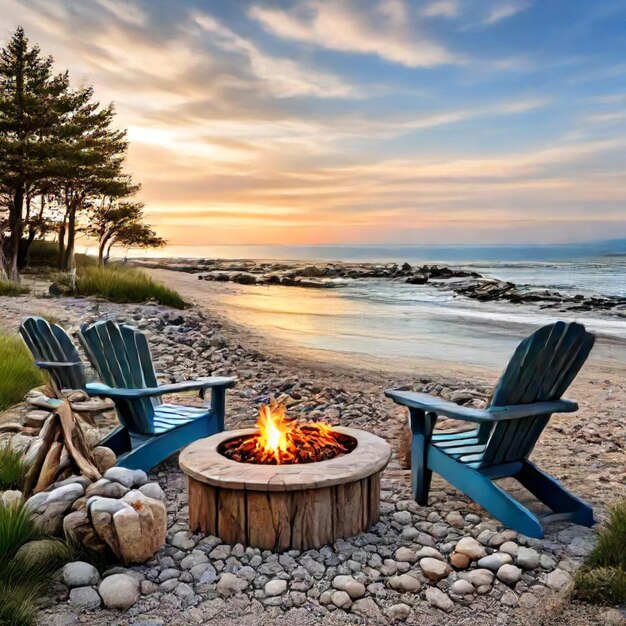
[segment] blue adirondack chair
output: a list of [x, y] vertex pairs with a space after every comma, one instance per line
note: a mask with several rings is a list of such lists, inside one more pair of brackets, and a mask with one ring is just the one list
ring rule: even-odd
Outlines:
[[[64, 329], [58, 325], [49, 323], [46, 319], [36, 316], [31, 316], [24, 320], [19, 329], [19, 333], [34, 358], [36, 366], [46, 371], [53, 389], [57, 394], [66, 389], [85, 389], [86, 383], [84, 368], [80, 355], [76, 347]], [[55, 401], [51, 399], [51, 404], [61, 404], [63, 400]]]
[[[150, 469], [184, 446], [199, 438], [203, 438], [224, 430], [225, 402], [225, 391], [235, 384], [235, 377], [210, 377], [188, 382], [158, 385], [148, 344], [144, 334], [127, 325], [119, 325], [111, 321], [102, 321], [89, 326], [83, 324], [78, 337], [102, 383], [90, 383], [85, 387], [90, 394], [112, 399], [122, 426], [111, 433], [101, 444], [111, 448], [118, 455], [118, 465], [132, 469]], [[202, 398], [206, 389], [211, 389], [211, 407], [193, 407], [162, 403], [161, 395], [199, 389]]]
[[[513, 477], [554, 512], [551, 519], [568, 520], [586, 526], [594, 525], [593, 511], [590, 505], [568, 492], [558, 481], [535, 466], [528, 458], [552, 413], [577, 411], [577, 403], [561, 398], [586, 360], [594, 342], [594, 336], [578, 323], [557, 322], [539, 329], [520, 343], [497, 385], [488, 408], [482, 409], [461, 406], [427, 394], [389, 389], [384, 393], [398, 404], [408, 407], [412, 434], [412, 492], [419, 504], [427, 505], [432, 472], [437, 473], [488, 511], [505, 525], [528, 536], [539, 538], [544, 537], [542, 525], [536, 516], [493, 481], [505, 477]], [[434, 429], [439, 416], [472, 423], [476, 428], [451, 433]]]

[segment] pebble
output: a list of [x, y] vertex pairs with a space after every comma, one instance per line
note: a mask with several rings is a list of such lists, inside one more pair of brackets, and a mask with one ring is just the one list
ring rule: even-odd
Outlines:
[[69, 604], [76, 613], [81, 613], [84, 611], [94, 610], [100, 608], [101, 604], [101, 599], [96, 590], [88, 586], [72, 588], [69, 595]]
[[444, 611], [449, 611], [453, 608], [454, 604], [452, 600], [443, 592], [439, 588], [435, 587], [428, 587], [425, 594], [426, 599], [431, 605]]
[[566, 587], [571, 582], [572, 578], [569, 573], [566, 572], [562, 569], [558, 569], [558, 568], [546, 575], [544, 580], [546, 585], [552, 589], [559, 591]]
[[503, 564], [498, 570], [496, 575], [498, 579], [505, 583], [509, 585], [513, 585], [521, 579], [522, 575], [522, 570], [516, 566], [511, 564]]
[[531, 570], [535, 569], [539, 566], [540, 560], [539, 555], [535, 549], [524, 547], [519, 547], [517, 554], [516, 563], [519, 567], [525, 570]]
[[416, 578], [408, 574], [402, 574], [397, 576], [391, 577], [388, 581], [389, 586], [396, 591], [416, 593], [421, 589], [421, 582]]
[[99, 593], [106, 607], [110, 609], [118, 609], [125, 610], [133, 606], [139, 597], [140, 592], [139, 587], [139, 583], [135, 577], [124, 574], [114, 574], [103, 579], [99, 587]]
[[406, 620], [409, 616], [412, 608], [408, 605], [403, 603], [399, 603], [391, 606], [386, 611], [388, 619], [393, 623]]
[[462, 537], [457, 543], [454, 549], [455, 552], [465, 555], [472, 560], [477, 560], [486, 556], [486, 550], [477, 540], [472, 537]]
[[510, 554], [499, 552], [497, 552], [490, 555], [484, 557], [478, 560], [477, 565], [479, 568], [483, 568], [488, 569], [495, 572], [499, 570], [501, 566], [512, 563], [513, 559]]
[[458, 579], [451, 585], [450, 592], [457, 595], [462, 596], [473, 594], [475, 590], [474, 586], [468, 581], [463, 579]]
[[280, 579], [274, 579], [269, 581], [265, 584], [264, 591], [267, 596], [277, 596], [281, 595], [286, 592], [287, 588], [287, 581]]
[[420, 560], [420, 566], [426, 577], [431, 580], [436, 581], [446, 577], [450, 572], [451, 570], [448, 564], [437, 559], [427, 557]]
[[346, 592], [342, 590], [337, 590], [332, 593], [330, 600], [337, 608], [347, 609], [352, 605], [352, 601], [350, 595]]
[[91, 585], [97, 585], [100, 580], [100, 576], [98, 570], [92, 565], [88, 563], [80, 561], [67, 563], [62, 569], [61, 578], [64, 584], [71, 588], [76, 587], [83, 587]]
[[333, 579], [332, 584], [334, 588], [348, 593], [351, 599], [355, 599], [360, 598], [364, 595], [366, 590], [364, 585], [356, 580], [352, 576], [342, 575], [338, 575]]

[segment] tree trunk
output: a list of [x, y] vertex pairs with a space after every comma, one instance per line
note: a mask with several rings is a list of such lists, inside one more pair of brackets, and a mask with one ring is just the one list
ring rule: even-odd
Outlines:
[[59, 269], [63, 269], [63, 262], [65, 255], [65, 239], [67, 219], [67, 213], [63, 218], [59, 226], [58, 236], [59, 250]]
[[62, 261], [62, 271], [70, 271], [73, 267], [74, 246], [75, 240], [75, 230], [76, 226], [75, 222], [76, 216], [76, 207], [74, 201], [68, 214], [67, 227], [67, 240], [64, 255]]
[[8, 252], [6, 259], [9, 280], [18, 283], [20, 279], [18, 262], [19, 258], [19, 247], [23, 228], [22, 216], [24, 197], [24, 190], [20, 183], [15, 191], [12, 204], [10, 208], [9, 223], [9, 241]]

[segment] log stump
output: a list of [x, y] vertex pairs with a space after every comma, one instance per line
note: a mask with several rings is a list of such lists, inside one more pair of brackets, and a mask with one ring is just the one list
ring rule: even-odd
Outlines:
[[248, 546], [279, 551], [318, 548], [339, 538], [346, 538], [367, 530], [378, 521], [380, 496], [380, 474], [390, 459], [391, 449], [384, 440], [364, 431], [335, 426], [337, 431], [357, 439], [356, 448], [350, 453], [317, 463], [285, 465], [267, 465], [240, 463], [227, 458], [219, 452], [220, 445], [232, 438], [256, 433], [254, 428], [223, 432], [191, 444], [180, 454], [180, 466], [189, 479], [189, 515], [191, 529], [218, 536], [226, 543], [241, 543]]

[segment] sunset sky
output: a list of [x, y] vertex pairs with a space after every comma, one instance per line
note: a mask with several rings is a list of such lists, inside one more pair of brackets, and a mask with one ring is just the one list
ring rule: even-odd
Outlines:
[[608, 0], [307, 0], [288, 2], [229, 0], [79, 0], [0, 0], [0, 36], [4, 42], [20, 23], [30, 39], [55, 57], [57, 70], [69, 69], [74, 85], [93, 84], [100, 102], [116, 102], [118, 125], [127, 128], [131, 145], [127, 166], [141, 186], [149, 220], [172, 244], [462, 243], [561, 242], [626, 237], [626, 2]]

